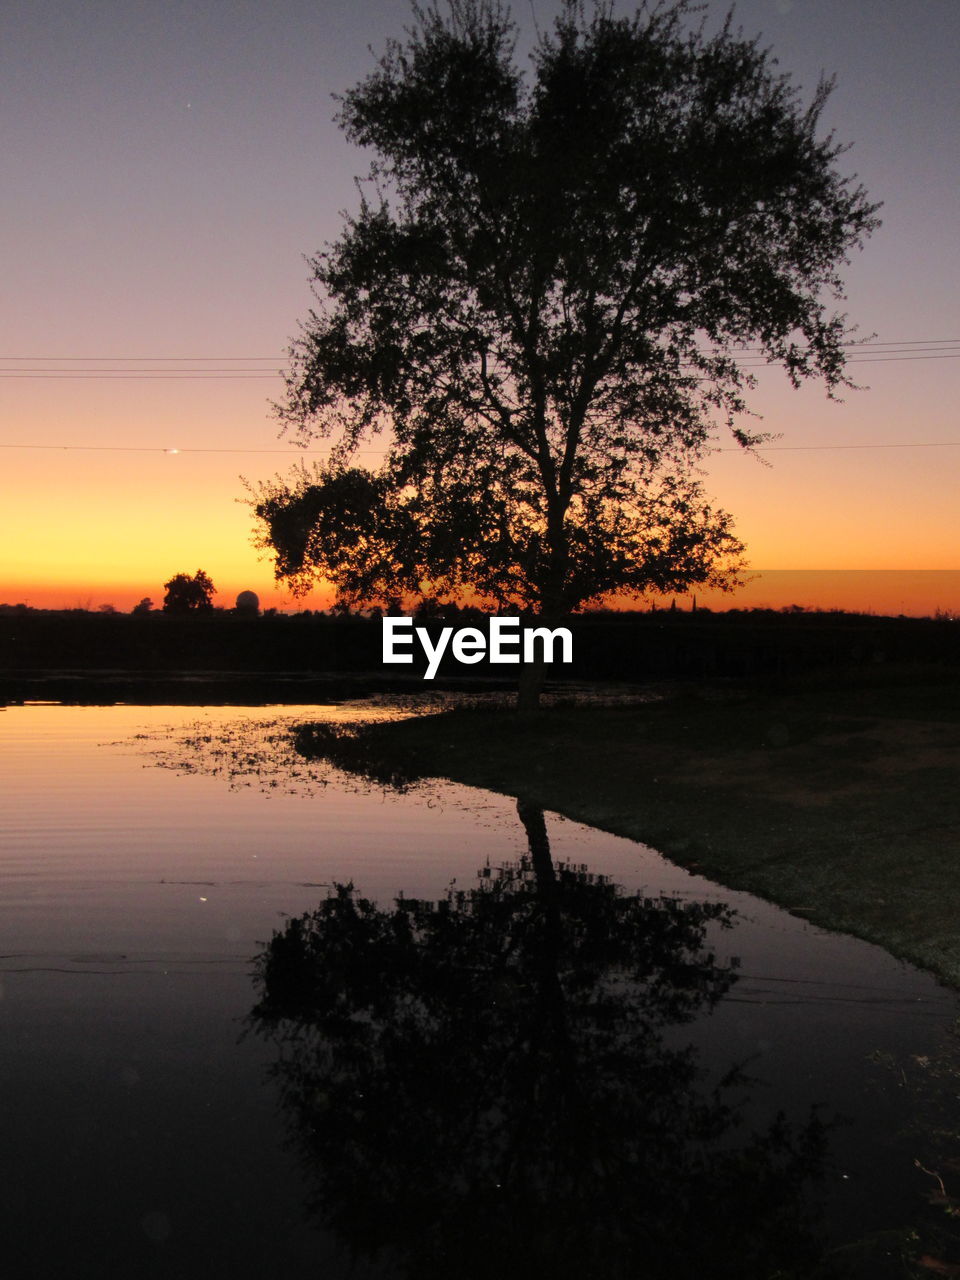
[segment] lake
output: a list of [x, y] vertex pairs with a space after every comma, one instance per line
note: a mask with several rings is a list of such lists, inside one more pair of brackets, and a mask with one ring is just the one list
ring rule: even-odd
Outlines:
[[[431, 781], [397, 794], [296, 755], [289, 744], [293, 724], [395, 714], [386, 699], [376, 706], [294, 707], [12, 706], [0, 711], [0, 916], [5, 1276], [255, 1277], [306, 1266], [322, 1277], [503, 1274], [506, 1251], [520, 1274], [629, 1274], [637, 1247], [664, 1255], [646, 1274], [769, 1275], [765, 1215], [783, 1242], [808, 1232], [834, 1243], [910, 1222], [925, 1186], [899, 1133], [909, 1109], [882, 1064], [933, 1052], [957, 1012], [955, 996], [928, 976], [865, 943], [822, 931], [770, 905], [688, 874], [641, 845], [469, 788]], [[780, 1198], [737, 1227], [740, 1271], [724, 1252], [733, 1196], [750, 1203], [757, 1169]], [[824, 1151], [807, 1130], [812, 1107], [828, 1125]], [[809, 1166], [811, 1191], [800, 1207], [786, 1203]], [[713, 1092], [735, 1063], [745, 1076]], [[718, 1258], [713, 1270], [701, 1271], [700, 1249]], [[730, 920], [699, 903], [724, 903]]]

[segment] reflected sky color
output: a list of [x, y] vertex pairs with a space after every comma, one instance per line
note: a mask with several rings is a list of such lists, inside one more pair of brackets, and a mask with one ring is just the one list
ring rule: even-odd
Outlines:
[[[333, 1280], [361, 1274], [329, 1256], [330, 1241], [304, 1229], [301, 1179], [280, 1148], [282, 1132], [263, 1069], [273, 1055], [238, 1035], [253, 998], [250, 976], [254, 956], [289, 918], [315, 909], [333, 882], [351, 882], [384, 907], [398, 895], [437, 901], [451, 885], [473, 889], [486, 868], [522, 857], [527, 843], [513, 800], [451, 784], [430, 783], [399, 795], [277, 750], [276, 734], [305, 716], [355, 716], [350, 708], [65, 707], [36, 705], [0, 711], [0, 846], [3, 850], [0, 980], [5, 1041], [0, 1088], [18, 1104], [5, 1119], [5, 1159], [17, 1176], [8, 1180], [6, 1258], [30, 1260], [18, 1274], [60, 1274], [94, 1260], [111, 1275], [208, 1274], [226, 1256], [232, 1277], [262, 1276], [308, 1265]], [[710, 1016], [684, 1030], [713, 1070], [744, 1062], [760, 1082], [755, 1109], [762, 1122], [782, 1107], [802, 1121], [812, 1103], [852, 1117], [832, 1139], [835, 1164], [828, 1194], [843, 1235], [856, 1223], [902, 1224], [916, 1187], [915, 1147], [895, 1147], [905, 1095], [885, 1098], [872, 1088], [868, 1054], [885, 1051], [896, 1062], [931, 1051], [956, 1014], [956, 996], [879, 948], [818, 929], [746, 894], [730, 893], [669, 863], [642, 845], [548, 815], [547, 826], [554, 859], [609, 877], [627, 891], [730, 904], [737, 914], [736, 928], [711, 933], [720, 963], [739, 957], [738, 983]], [[236, 768], [217, 770], [219, 749]]]
[[[229, 605], [240, 588], [254, 588], [266, 604], [288, 601], [253, 548], [239, 475], [263, 479], [292, 461], [269, 415], [286, 344], [311, 303], [303, 257], [339, 233], [339, 211], [356, 203], [353, 179], [367, 164], [332, 124], [332, 97], [369, 71], [386, 38], [400, 33], [410, 11], [402, 0], [373, 0], [368, 4], [202, 0], [188, 7], [110, 0], [90, 7], [15, 0], [5, 8], [0, 61], [7, 173], [0, 229], [8, 246], [0, 336], [0, 444], [2, 461], [0, 598], [42, 605], [132, 604], [146, 594], [159, 603], [164, 579], [203, 566]], [[747, 33], [759, 32], [808, 93], [822, 71], [839, 77], [824, 123], [854, 147], [842, 161], [884, 205], [884, 225], [846, 272], [850, 313], [864, 334], [899, 343], [960, 338], [956, 307], [960, 90], [954, 69], [960, 14], [953, 0], [929, 0], [914, 9], [892, 0], [864, 6], [816, 0], [742, 0], [736, 15]], [[754, 565], [785, 569], [957, 569], [957, 361], [950, 358], [864, 362], [851, 371], [868, 389], [833, 405], [814, 387], [791, 393], [781, 376], [765, 375], [754, 401], [767, 430], [783, 433], [769, 469], [735, 451], [717, 454], [708, 465], [707, 488], [734, 514]], [[534, 18], [547, 26], [555, 4], [538, 0], [518, 8], [521, 44], [529, 45]], [[175, 371], [160, 379], [130, 374], [152, 364]], [[897, 610], [886, 598], [871, 607]]]

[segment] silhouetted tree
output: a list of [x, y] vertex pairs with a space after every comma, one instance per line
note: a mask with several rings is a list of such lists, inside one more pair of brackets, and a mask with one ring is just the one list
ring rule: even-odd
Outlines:
[[[794, 385], [819, 377], [830, 393], [845, 383], [846, 317], [829, 309], [842, 290], [837, 268], [876, 226], [875, 207], [836, 163], [843, 149], [818, 129], [829, 86], [821, 83], [806, 106], [767, 51], [726, 24], [713, 37], [689, 21], [697, 10], [685, 1], [647, 6], [628, 18], [599, 3], [589, 16], [572, 0], [534, 48], [532, 84], [516, 63], [510, 14], [491, 0], [451, 0], [447, 10], [419, 9], [404, 41], [391, 43], [375, 71], [342, 98], [339, 121], [349, 139], [373, 150], [372, 189], [337, 241], [312, 260], [319, 302], [293, 344], [282, 421], [306, 438], [327, 437], [336, 445], [328, 463], [258, 487], [252, 501], [279, 577], [304, 590], [317, 574], [335, 584], [341, 600], [356, 605], [435, 597], [559, 616], [610, 593], [731, 585], [742, 549], [727, 514], [709, 505], [694, 474], [717, 426], [725, 423], [747, 449], [763, 438], [736, 425], [753, 379], [740, 357], [780, 364]], [[385, 460], [377, 471], [352, 463], [361, 441], [389, 432]]]
[[695, 1051], [668, 1030], [711, 1008], [735, 980], [735, 971], [717, 963], [704, 938], [709, 923], [730, 923], [726, 907], [625, 894], [602, 876], [552, 862], [542, 810], [519, 805], [531, 852], [517, 863], [481, 868], [475, 887], [452, 887], [439, 903], [399, 899], [391, 909], [378, 908], [348, 885], [338, 885], [315, 912], [290, 920], [257, 961], [254, 1025], [282, 1048], [274, 1073], [314, 1190], [314, 1209], [361, 1255], [385, 1254], [416, 1280], [501, 1280], [532, 1277], [670, 1280], [801, 1275], [815, 1253], [803, 1210], [803, 1180], [819, 1166], [819, 1126], [793, 1133], [781, 1120], [766, 1132], [732, 1141], [739, 1114], [728, 1089], [738, 1072], [719, 1084], [706, 1081]]
[[139, 615], [151, 612], [153, 608], [153, 600], [147, 597], [143, 597], [132, 609], [130, 613]]
[[198, 569], [193, 576], [183, 573], [177, 574], [164, 584], [165, 592], [163, 611], [170, 613], [188, 613], [212, 610], [212, 600], [215, 589], [213, 582], [203, 570]]

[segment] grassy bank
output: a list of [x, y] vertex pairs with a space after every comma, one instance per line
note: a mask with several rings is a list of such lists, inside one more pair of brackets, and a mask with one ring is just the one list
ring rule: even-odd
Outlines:
[[818, 680], [780, 689], [699, 687], [641, 707], [559, 707], [526, 721], [504, 712], [470, 710], [368, 727], [353, 750], [391, 772], [413, 776], [440, 776], [531, 800], [575, 819], [649, 843], [692, 870], [770, 899], [816, 923], [870, 939], [960, 985], [960, 681], [949, 671], [919, 670]]

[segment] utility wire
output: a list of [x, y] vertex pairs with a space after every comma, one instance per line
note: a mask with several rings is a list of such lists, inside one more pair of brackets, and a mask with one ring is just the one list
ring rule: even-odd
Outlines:
[[[0, 378], [133, 380], [147, 377], [158, 380], [203, 380], [277, 378], [283, 374], [259, 368], [137, 368], [130, 365], [239, 365], [249, 362], [278, 360], [281, 356], [31, 356], [0, 356]], [[937, 338], [908, 340], [874, 340], [841, 344], [851, 352], [847, 364], [960, 358], [960, 339]], [[158, 446], [58, 445], [23, 443], [0, 443], [2, 449], [105, 452], [244, 454], [270, 454], [304, 458], [325, 456], [322, 452], [297, 449], [245, 449], [210, 447], [169, 448]], [[854, 444], [758, 446], [756, 452], [785, 451], [816, 451], [958, 447], [960, 441], [931, 442], [871, 442]], [[54, 363], [62, 366], [71, 361], [86, 364], [125, 364], [126, 368], [85, 369], [36, 367], [6, 368], [2, 365], [30, 361]], [[768, 367], [776, 362], [756, 359], [763, 349], [747, 347], [731, 354], [747, 357], [739, 367], [746, 371]], [[711, 453], [741, 452], [740, 447], [717, 447]], [[381, 455], [384, 450], [357, 450], [360, 454]]]
[[220, 361], [229, 361], [233, 362], [246, 361], [261, 362], [282, 360], [286, 358], [286, 353], [276, 353], [271, 355], [259, 356], [230, 356], [226, 355], [206, 356], [80, 356], [27, 355], [23, 356], [6, 355], [0, 356], [0, 360], [15, 361], [35, 360], [56, 361], [64, 361], [137, 362], [168, 361], [172, 363]]
[[[69, 380], [95, 380], [108, 381], [131, 380], [240, 380], [275, 379], [283, 377], [283, 373], [252, 370], [221, 371], [199, 370], [121, 370], [113, 369], [76, 371], [68, 370], [34, 370], [0, 369], [0, 379]], [[890, 354], [853, 358], [846, 361], [846, 366], [850, 367], [865, 363], [955, 359], [960, 357], [960, 349], [955, 351], [899, 355]], [[739, 364], [740, 370], [747, 372], [778, 367], [776, 360], [754, 361]], [[693, 369], [698, 367], [691, 362], [683, 362], [682, 368]]]
[[[284, 377], [276, 368], [263, 368], [264, 363], [282, 360], [285, 356], [9, 356], [0, 356], [0, 379], [81, 380], [246, 380]], [[960, 357], [960, 339], [937, 338], [918, 340], [874, 340], [841, 344], [849, 353], [846, 364], [953, 359]], [[766, 357], [762, 348], [752, 346], [725, 353], [707, 349], [702, 353], [707, 357], [723, 353], [739, 361], [739, 368], [745, 372], [777, 367], [777, 362]], [[687, 369], [697, 368], [694, 361], [683, 360], [680, 367]]]
[[[0, 361], [15, 361], [38, 360], [48, 361], [141, 362], [168, 362], [173, 363], [221, 361], [238, 362], [242, 361], [259, 362], [282, 360], [287, 357], [287, 351], [261, 356], [228, 356], [224, 355], [208, 356], [106, 356], [0, 355]], [[897, 340], [872, 339], [865, 342], [854, 341], [840, 344], [843, 348], [854, 350], [872, 348], [950, 345], [960, 345], [960, 338], [935, 338], [931, 339]], [[741, 353], [760, 353], [764, 348], [753, 346], [738, 348]]]
[[[0, 443], [0, 449], [21, 450], [36, 450], [56, 452], [75, 451], [98, 452], [129, 452], [171, 455], [190, 454], [265, 454], [282, 455], [295, 458], [326, 457], [325, 452], [290, 448], [284, 449], [212, 447], [117, 446], [105, 445], [44, 444], [24, 443]], [[386, 450], [361, 450], [352, 451], [356, 454], [381, 456]]]
[[99, 380], [103, 381], [120, 380], [231, 380], [274, 379], [283, 375], [277, 373], [255, 372], [232, 372], [226, 373], [163, 371], [159, 372], [138, 372], [106, 370], [93, 372], [47, 372], [4, 371], [0, 371], [0, 378], [11, 379], [19, 378], [41, 380]]
[[[10, 449], [62, 451], [121, 452], [154, 453], [173, 455], [189, 453], [232, 454], [282, 454], [293, 457], [323, 456], [320, 452], [295, 449], [269, 449], [257, 448], [249, 449], [210, 447], [188, 447], [132, 446], [10, 443], [0, 443], [0, 448]], [[378, 450], [359, 450], [364, 453], [378, 453]]]
[[[282, 455], [294, 458], [326, 457], [322, 451], [303, 450], [294, 448], [283, 449], [211, 447], [182, 447], [51, 444], [13, 443], [0, 443], [0, 449], [20, 450], [110, 452], [130, 452], [174, 455], [187, 454], [265, 454]], [[960, 447], [960, 440], [929, 442], [876, 442], [818, 445], [760, 445], [748, 452], [793, 451], [815, 451]], [[724, 446], [708, 449], [708, 453], [747, 452], [740, 446]], [[357, 455], [382, 456], [386, 450], [354, 450]]]
[[[960, 447], [960, 441], [942, 441], [938, 442], [876, 442], [849, 444], [811, 445], [775, 445], [759, 446], [749, 452], [850, 450]], [[737, 452], [741, 453], [746, 451], [741, 447], [724, 446], [708, 450], [712, 453]]]

